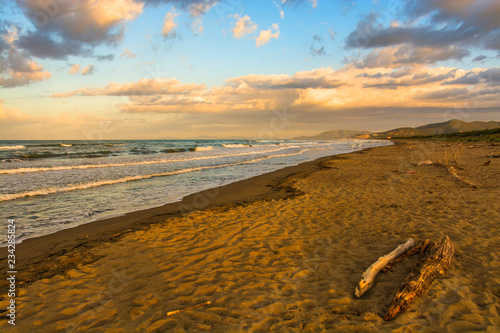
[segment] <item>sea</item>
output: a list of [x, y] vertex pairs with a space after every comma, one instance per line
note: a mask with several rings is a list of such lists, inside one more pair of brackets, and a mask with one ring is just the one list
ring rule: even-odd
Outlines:
[[58, 141], [0, 141], [0, 216], [2, 220], [0, 231], [0, 246], [7, 246], [7, 219], [15, 219], [17, 241], [52, 233], [86, 223], [179, 201], [187, 195], [252, 177], [326, 156], [347, 153], [366, 148], [393, 144], [389, 141], [348, 139], [331, 141], [261, 140], [148, 140]]

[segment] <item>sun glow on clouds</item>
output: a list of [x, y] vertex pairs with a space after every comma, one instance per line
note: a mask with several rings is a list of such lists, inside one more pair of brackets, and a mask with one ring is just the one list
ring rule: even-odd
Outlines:
[[0, 99], [0, 120], [4, 123], [14, 124], [17, 123], [21, 124], [23, 123], [27, 123], [31, 121], [31, 117], [28, 116], [23, 114], [18, 108], [8, 108], [3, 106], [4, 100]]
[[29, 56], [24, 52], [20, 52], [16, 49], [15, 44], [19, 37], [17, 27], [12, 26], [6, 30], [8, 31], [1, 35], [4, 44], [1, 51], [5, 56], [0, 57], [0, 68], [4, 75], [0, 79], [0, 87], [9, 88], [28, 85], [34, 82], [48, 80], [53, 75], [49, 72], [43, 70], [43, 66], [31, 60]]
[[164, 19], [164, 22], [162, 30], [162, 35], [166, 38], [173, 38], [177, 36], [177, 34], [175, 30], [174, 29], [179, 25], [175, 22], [175, 18], [181, 14], [174, 11], [172, 11], [167, 13]]
[[[47, 13], [48, 20], [39, 22], [44, 24], [40, 24], [41, 28], [51, 28], [51, 30], [61, 33], [63, 37], [72, 37], [83, 42], [87, 42], [107, 39], [111, 29], [123, 22], [133, 20], [142, 12], [144, 4], [142, 2], [133, 0], [87, 0], [67, 2], [63, 4], [56, 1], [50, 4], [36, 0], [27, 0], [22, 2], [26, 6], [26, 10], [36, 18], [42, 13]], [[114, 37], [119, 39], [123, 36], [123, 31], [119, 30], [114, 33]]]
[[252, 34], [257, 28], [257, 25], [253, 22], [251, 21], [249, 16], [247, 15], [240, 17], [237, 14], [233, 16], [237, 21], [232, 31], [233, 31], [233, 35], [234, 37], [239, 39], [243, 37], [248, 34]]
[[279, 27], [277, 23], [273, 23], [271, 28], [267, 29], [269, 30], [264, 30], [260, 31], [259, 35], [256, 39], [256, 45], [259, 47], [266, 44], [270, 42], [271, 39], [278, 39], [280, 35], [280, 32]]
[[[499, 1], [449, 0], [403, 1], [397, 4], [400, 10], [396, 12], [380, 1], [357, 3], [349, 9], [358, 13], [344, 13], [344, 4], [313, 0], [278, 0], [265, 2], [250, 2], [207, 0], [106, 0], [52, 1], [24, 0], [7, 4], [19, 15], [9, 18], [8, 25], [0, 27], [0, 84], [4, 89], [5, 108], [0, 102], [1, 122], [12, 124], [25, 133], [43, 133], [35, 127], [59, 126], [60, 133], [81, 132], [83, 127], [96, 126], [102, 121], [125, 119], [118, 129], [139, 135], [155, 127], [157, 138], [162, 136], [163, 124], [170, 124], [181, 133], [196, 128], [239, 128], [243, 125], [264, 123], [273, 109], [288, 108], [297, 114], [296, 129], [305, 123], [324, 128], [324, 119], [358, 119], [367, 130], [382, 108], [398, 110], [385, 113], [386, 119], [397, 118], [400, 111], [418, 119], [423, 109], [436, 118], [446, 110], [462, 109], [471, 114], [491, 114], [500, 107], [500, 20]], [[29, 104], [18, 96], [39, 96]], [[357, 17], [357, 22], [348, 22], [346, 16]], [[222, 35], [221, 31], [231, 31], [231, 37]], [[43, 110], [37, 118], [34, 110]], [[28, 30], [25, 26], [28, 20], [32, 25]]]
[[[301, 112], [317, 111], [326, 112], [367, 107], [400, 107], [404, 108], [423, 107], [451, 108], [467, 104], [472, 97], [475, 103], [479, 103], [484, 107], [495, 107], [498, 103], [491, 99], [488, 87], [496, 84], [493, 76], [486, 76], [487, 70], [481, 69], [466, 71], [446, 67], [432, 68], [413, 68], [407, 67], [399, 69], [384, 68], [360, 69], [353, 66], [347, 66], [340, 70], [325, 68], [300, 72], [290, 76], [285, 74], [259, 75], [253, 74], [227, 79], [225, 86], [218, 86], [208, 89], [203, 85], [191, 83], [183, 83], [173, 78], [150, 80], [141, 80], [125, 84], [111, 83], [104, 88], [89, 88], [55, 95], [52, 97], [87, 96], [129, 96], [129, 102], [119, 106], [122, 111], [137, 113], [228, 113], [241, 110], [252, 112], [258, 112], [266, 109], [292, 106]], [[478, 84], [470, 88], [467, 83], [459, 83], [462, 78], [478, 77]]]

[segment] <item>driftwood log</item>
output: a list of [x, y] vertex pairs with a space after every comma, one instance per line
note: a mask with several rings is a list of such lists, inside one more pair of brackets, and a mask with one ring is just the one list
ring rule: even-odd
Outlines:
[[476, 185], [464, 179], [457, 174], [456, 170], [453, 166], [449, 166], [448, 169], [449, 173], [454, 177], [465, 184], [471, 187], [476, 189], [477, 187]]
[[384, 273], [392, 269], [393, 266], [398, 263], [402, 261], [406, 258], [413, 255], [419, 253], [417, 254], [422, 255], [426, 249], [429, 243], [429, 239], [427, 239], [424, 241], [419, 242], [416, 246], [411, 249], [397, 258], [388, 263], [388, 264], [380, 271]]
[[420, 257], [412, 266], [408, 275], [393, 299], [392, 303], [384, 316], [384, 320], [392, 320], [397, 314], [406, 310], [417, 296], [424, 294], [430, 286], [434, 279], [443, 276], [450, 267], [454, 252], [454, 248], [448, 236], [445, 235], [439, 242], [434, 242], [430, 241], [426, 246], [424, 251]]
[[406, 243], [399, 245], [395, 250], [388, 254], [380, 258], [374, 263], [363, 273], [360, 281], [354, 292], [355, 296], [359, 297], [368, 290], [370, 289], [374, 282], [376, 275], [389, 263], [410, 250], [415, 246], [415, 242], [413, 238], [409, 238]]
[[[477, 185], [471, 182], [466, 180], [458, 175], [456, 171], [456, 168], [452, 166], [442, 162], [438, 160], [434, 165], [441, 166], [445, 167], [449, 173], [459, 181], [467, 185], [472, 188], [477, 189]], [[457, 166], [457, 168], [462, 169], [464, 168], [461, 168]]]

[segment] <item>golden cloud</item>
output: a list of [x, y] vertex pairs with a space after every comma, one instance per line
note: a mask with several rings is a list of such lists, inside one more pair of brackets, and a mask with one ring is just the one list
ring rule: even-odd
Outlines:
[[[130, 102], [119, 105], [121, 111], [133, 113], [176, 113], [180, 114], [201, 113], [259, 112], [290, 105], [302, 112], [327, 112], [350, 109], [369, 108], [406, 108], [427, 107], [452, 108], [463, 107], [473, 101], [479, 107], [498, 107], [499, 89], [494, 90], [495, 72], [478, 68], [470, 72], [448, 67], [431, 68], [417, 67], [407, 67], [396, 69], [382, 67], [361, 69], [353, 65], [349, 65], [341, 69], [323, 68], [298, 72], [292, 75], [284, 74], [254, 74], [225, 79], [225, 85], [207, 89], [204, 84], [184, 83], [174, 78], [144, 79], [124, 84], [118, 83], [110, 83], [104, 88], [92, 87], [65, 93], [56, 94], [52, 97], [87, 96], [127, 96]], [[458, 85], [462, 82], [470, 82], [469, 77], [477, 78], [477, 84], [450, 88], [450, 84]]]

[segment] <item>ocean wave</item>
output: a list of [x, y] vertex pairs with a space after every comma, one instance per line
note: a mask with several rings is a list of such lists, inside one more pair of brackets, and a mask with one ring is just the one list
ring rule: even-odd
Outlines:
[[261, 144], [253, 145], [253, 147], [275, 147], [281, 145], [280, 143], [275, 143], [273, 144]]
[[156, 154], [157, 152], [158, 151], [148, 149], [146, 148], [131, 148], [129, 152], [134, 155], [143, 155]]
[[84, 147], [87, 146], [96, 146], [104, 144], [99, 142], [95, 142], [75, 143], [76, 142], [70, 143], [52, 142], [50, 143], [42, 142], [40, 143], [32, 143], [26, 144], [26, 146], [31, 147], [37, 148], [40, 147], [61, 147], [67, 145]]
[[18, 168], [12, 169], [0, 169], [0, 174], [10, 174], [27, 173], [40, 172], [55, 171], [79, 169], [105, 168], [116, 167], [135, 166], [144, 165], [163, 164], [179, 162], [186, 162], [198, 160], [202, 160], [222, 158], [229, 157], [271, 153], [286, 149], [289, 147], [281, 147], [277, 149], [255, 152], [247, 152], [235, 154], [191, 157], [193, 158], [158, 160], [146, 161], [123, 163], [99, 164], [91, 164], [67, 166], [47, 167]]
[[188, 150], [185, 148], [170, 148], [166, 149], [162, 152], [169, 153], [174, 153], [185, 152]]
[[0, 146], [0, 150], [13, 150], [26, 149], [26, 147], [22, 145], [16, 145], [14, 146]]
[[208, 151], [213, 149], [213, 147], [211, 146], [200, 146], [198, 147], [194, 147], [188, 149], [191, 151]]
[[211, 166], [205, 166], [190, 168], [167, 172], [144, 175], [131, 176], [115, 179], [110, 179], [98, 181], [76, 184], [72, 184], [61, 187], [51, 187], [33, 190], [20, 193], [8, 194], [0, 195], [0, 202], [5, 201], [9, 201], [28, 197], [46, 195], [71, 191], [88, 189], [106, 185], [110, 185], [129, 182], [132, 181], [148, 179], [158, 177], [170, 176], [175, 175], [210, 169], [215, 169], [227, 167], [255, 163], [275, 156], [269, 156], [242, 162]]
[[35, 152], [15, 156], [15, 157], [26, 160], [42, 159], [55, 158], [65, 157], [66, 158], [89, 158], [106, 157], [113, 153], [112, 151], [100, 151], [90, 152], [68, 153], [66, 152], [56, 153], [46, 151], [37, 153]]
[[245, 144], [222, 144], [222, 147], [227, 148], [240, 148], [251, 147], [251, 145]]

